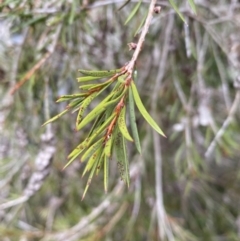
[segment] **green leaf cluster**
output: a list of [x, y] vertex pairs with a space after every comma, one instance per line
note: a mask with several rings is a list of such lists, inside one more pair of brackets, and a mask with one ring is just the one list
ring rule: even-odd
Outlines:
[[[64, 168], [70, 165], [74, 160], [80, 156], [81, 162], [87, 162], [83, 173], [83, 177], [88, 171], [89, 175], [82, 199], [84, 197], [95, 174], [97, 175], [102, 168], [104, 172], [104, 188], [106, 193], [108, 189], [109, 177], [109, 163], [112, 159], [114, 152], [117, 160], [119, 172], [122, 180], [129, 186], [130, 182], [129, 171], [129, 165], [126, 148], [126, 141], [134, 142], [137, 150], [141, 154], [141, 148], [138, 129], [136, 122], [135, 111], [135, 103], [140, 112], [150, 125], [160, 134], [164, 136], [162, 131], [146, 110], [141, 100], [136, 86], [131, 76], [127, 73], [126, 66], [119, 69], [96, 71], [79, 69], [79, 72], [84, 76], [77, 78], [80, 85], [80, 93], [69, 95], [65, 95], [60, 97], [56, 102], [68, 101], [69, 103], [64, 111], [53, 117], [44, 124], [45, 125], [56, 120], [63, 115], [70, 111], [77, 112], [76, 121], [76, 130], [79, 131], [88, 124], [93, 121], [92, 126], [86, 138], [80, 144], [75, 147], [68, 157], [68, 161]], [[86, 110], [93, 100], [107, 89], [111, 89], [110, 93], [103, 98], [89, 113], [85, 115]], [[131, 133], [129, 131], [126, 122], [127, 112], [129, 114]], [[106, 79], [100, 83], [95, 81], [101, 79]]]

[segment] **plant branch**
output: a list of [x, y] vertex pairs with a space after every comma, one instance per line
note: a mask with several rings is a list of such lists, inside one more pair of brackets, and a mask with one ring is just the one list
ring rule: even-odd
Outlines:
[[207, 159], [210, 158], [211, 155], [215, 148], [217, 144], [218, 143], [225, 132], [227, 128], [231, 123], [237, 110], [239, 106], [240, 100], [240, 91], [238, 90], [235, 97], [234, 101], [230, 110], [229, 113], [228, 117], [225, 120], [222, 126], [217, 133], [215, 137], [209, 146], [206, 152], [205, 151], [205, 156]]
[[129, 76], [129, 78], [131, 78], [135, 64], [139, 54], [142, 49], [143, 44], [151, 22], [153, 14], [154, 14], [154, 8], [156, 4], [157, 0], [151, 0], [151, 2], [149, 8], [147, 17], [144, 24], [143, 29], [138, 42], [136, 48], [132, 57], [131, 61], [127, 64], [126, 69]]

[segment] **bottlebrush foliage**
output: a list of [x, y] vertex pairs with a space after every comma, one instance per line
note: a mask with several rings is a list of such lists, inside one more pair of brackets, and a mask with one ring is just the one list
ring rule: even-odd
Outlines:
[[[146, 110], [141, 100], [136, 86], [132, 77], [128, 74], [126, 66], [119, 69], [98, 71], [92, 70], [78, 70], [84, 76], [77, 79], [80, 84], [81, 93], [61, 96], [56, 102], [68, 101], [69, 103], [64, 111], [63, 111], [46, 122], [44, 125], [56, 120], [60, 117], [68, 112], [77, 112], [76, 123], [76, 130], [79, 131], [92, 121], [92, 127], [86, 138], [69, 154], [67, 163], [64, 168], [71, 164], [79, 155], [82, 162], [88, 161], [82, 174], [84, 175], [89, 171], [89, 178], [82, 197], [83, 199], [88, 189], [94, 174], [98, 174], [103, 167], [104, 173], [104, 188], [106, 193], [108, 189], [109, 165], [109, 161], [115, 152], [121, 178], [129, 185], [129, 162], [127, 156], [126, 145], [126, 141], [134, 142], [137, 150], [141, 153], [141, 148], [135, 116], [135, 103], [142, 115], [151, 126], [160, 134], [164, 136], [162, 131]], [[88, 114], [84, 116], [85, 111], [92, 101], [112, 87], [111, 92], [91, 110]], [[129, 112], [131, 132], [130, 135], [126, 122], [126, 112]], [[102, 79], [107, 79], [100, 83], [93, 82]]]

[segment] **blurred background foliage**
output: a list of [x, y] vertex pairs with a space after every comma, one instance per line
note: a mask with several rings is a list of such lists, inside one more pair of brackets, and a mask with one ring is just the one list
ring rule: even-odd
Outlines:
[[194, 1], [176, 1], [179, 10], [185, 18], [186, 25], [178, 16], [168, 1], [156, 1], [162, 7], [161, 14], [155, 14], [136, 67], [138, 71], [137, 85], [145, 105], [168, 137], [162, 139], [154, 133], [138, 112], [137, 119], [143, 151], [141, 156], [130, 142], [128, 149], [130, 164], [131, 183], [129, 191], [119, 177], [116, 161], [112, 160], [110, 170], [110, 189], [107, 195], [103, 192], [103, 174], [95, 177], [85, 199], [80, 201], [86, 181], [81, 175], [84, 164], [77, 161], [63, 171], [67, 155], [84, 137], [87, 133], [74, 131], [75, 115], [67, 115], [47, 127], [40, 127], [47, 119], [63, 110], [66, 105], [54, 103], [58, 96], [78, 92], [77, 69], [112, 69], [121, 67], [131, 59], [132, 51], [128, 51], [128, 43], [137, 41], [139, 35], [134, 35], [140, 23], [148, 11], [149, 1], [142, 1], [139, 11], [126, 26], [124, 23], [138, 1], [132, 0], [122, 9], [117, 11], [124, 1], [120, 0], [8, 0], [0, 2], [0, 139], [0, 236], [2, 241], [27, 240], [60, 241], [89, 240], [128, 240], [225, 241], [240, 240], [240, 177], [239, 173], [240, 143], [239, 87], [240, 45], [239, 31], [240, 23], [240, 3], [236, 0], [195, 0], [197, 15], [191, 9], [189, 3]]

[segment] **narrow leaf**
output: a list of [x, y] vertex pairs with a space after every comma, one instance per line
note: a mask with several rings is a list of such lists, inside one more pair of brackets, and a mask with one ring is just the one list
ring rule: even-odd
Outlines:
[[[105, 116], [105, 112], [102, 112], [104, 113], [98, 115], [98, 116], [95, 120], [91, 128], [91, 129], [88, 134], [88, 137], [91, 136], [94, 131], [103, 123]], [[110, 116], [111, 115], [107, 116], [110, 117]]]
[[121, 132], [126, 139], [130, 141], [134, 141], [133, 140], [128, 131], [126, 124], [125, 116], [126, 114], [126, 107], [125, 105], [122, 109], [118, 118], [118, 126]]
[[94, 131], [90, 137], [88, 137], [87, 144], [88, 145], [92, 143], [94, 139], [100, 135], [103, 131], [105, 131], [110, 122], [112, 121], [115, 116], [114, 112], [110, 117], [106, 120], [105, 121], [99, 128]]
[[100, 139], [87, 149], [87, 150], [81, 158], [81, 162], [82, 162], [84, 161], [92, 155], [93, 155], [94, 152], [102, 145], [103, 145], [103, 143], [104, 139], [102, 138]]
[[114, 140], [114, 148], [116, 155], [117, 160], [118, 162], [117, 164], [120, 176], [123, 181], [126, 182], [125, 176], [124, 159], [123, 144], [122, 139], [122, 135], [118, 127], [117, 126], [117, 131], [116, 138]]
[[124, 91], [115, 99], [107, 102], [107, 101], [110, 97], [110, 95], [107, 97], [97, 106], [87, 115], [77, 127], [77, 130], [80, 130], [82, 128], [91, 121], [104, 111], [107, 107], [115, 103], [123, 96], [126, 91], [126, 89], [124, 89]]
[[92, 88], [90, 87], [95, 87], [98, 85], [94, 84], [86, 84], [88, 85], [83, 85], [79, 86], [79, 89], [82, 90], [88, 90]]
[[144, 106], [141, 100], [137, 90], [136, 86], [132, 80], [131, 85], [131, 86], [133, 94], [134, 100], [140, 112], [148, 123], [161, 135], [165, 137], [166, 137], [163, 132], [157, 124], [152, 118], [147, 111]]
[[103, 78], [100, 76], [101, 77], [97, 76], [98, 77], [94, 76], [82, 76], [84, 77], [79, 77], [77, 78], [78, 82], [84, 82], [96, 80]]
[[89, 139], [88, 138], [86, 139], [75, 148], [68, 156], [69, 159], [76, 155], [77, 154], [79, 154], [83, 151], [88, 147], [88, 141]]
[[65, 110], [53, 117], [44, 123], [42, 126], [44, 126], [56, 120], [60, 117], [62, 116], [70, 110], [66, 109]]
[[106, 194], [108, 190], [109, 170], [109, 158], [106, 154], [104, 157], [104, 188]]
[[142, 0], [139, 0], [139, 1], [134, 8], [128, 17], [124, 24], [125, 25], [132, 19], [139, 9], [140, 6], [142, 2]]
[[122, 144], [123, 142], [122, 148], [123, 146], [124, 160], [125, 172], [126, 182], [129, 189], [130, 184], [130, 180], [129, 169], [129, 162], [127, 158], [126, 147], [125, 141], [123, 135], [122, 137]]
[[97, 170], [96, 171], [96, 175], [98, 175], [101, 169], [102, 164], [104, 160], [104, 155], [105, 157], [104, 152], [102, 152], [100, 158], [98, 162]]
[[78, 98], [82, 98], [86, 97], [87, 93], [79, 93], [81, 94], [66, 95], [64, 95], [58, 98], [59, 99], [55, 102], [59, 103], [57, 102], [67, 101]]
[[110, 136], [106, 142], [105, 145], [104, 152], [107, 157], [110, 157], [111, 155], [112, 140], [113, 140], [112, 136]]
[[184, 23], [186, 23], [185, 19], [181, 12], [179, 10], [175, 2], [173, 1], [175, 0], [169, 0], [169, 1], [171, 5], [177, 13]]
[[135, 113], [134, 102], [132, 90], [133, 89], [129, 88], [129, 96], [128, 100], [129, 108], [130, 124], [135, 145], [139, 153], [141, 154], [141, 146], [138, 133], [138, 129], [137, 127]]
[[125, 181], [129, 187], [130, 180], [129, 173], [129, 167], [126, 152], [125, 140], [119, 129], [120, 128], [118, 128], [114, 144], [115, 151], [118, 162], [118, 168], [120, 173], [121, 179]]
[[121, 72], [121, 69], [107, 70], [97, 71], [87, 70], [79, 69], [78, 71], [84, 75], [88, 76], [97, 77], [106, 77], [114, 75], [117, 73]]
[[78, 98], [73, 100], [67, 105], [68, 110], [69, 109], [73, 109], [71, 108], [79, 107], [84, 100], [84, 98]]
[[100, 157], [101, 153], [103, 150], [104, 149], [100, 148], [99, 149], [95, 151], [91, 157], [90, 157], [86, 166], [82, 175], [82, 178], [86, 173], [86, 172], [91, 170], [97, 162]]
[[79, 110], [76, 121], [76, 128], [78, 131], [78, 127], [83, 118], [83, 116], [84, 112], [89, 105], [92, 101], [97, 95], [99, 93], [95, 92], [93, 93], [85, 99], [79, 109]]
[[195, 14], [197, 14], [197, 10], [194, 0], [188, 0], [188, 2], [190, 6], [194, 13]]
[[148, 14], [148, 12], [147, 10], [143, 18], [136, 31], [134, 35], [134, 37], [138, 34], [143, 25], [144, 24]]
[[97, 168], [98, 164], [100, 160], [101, 154], [100, 150], [98, 154], [97, 152], [97, 156], [95, 160], [94, 161], [93, 166], [92, 164], [91, 170], [86, 186], [83, 194], [82, 199], [83, 200], [89, 187], [91, 183], [92, 178]]
[[83, 150], [84, 149], [80, 149], [78, 150], [74, 149], [74, 151], [75, 151], [73, 155], [72, 154], [68, 162], [67, 163], [66, 165], [65, 163], [65, 167], [64, 165], [63, 170], [67, 168], [81, 153]]

